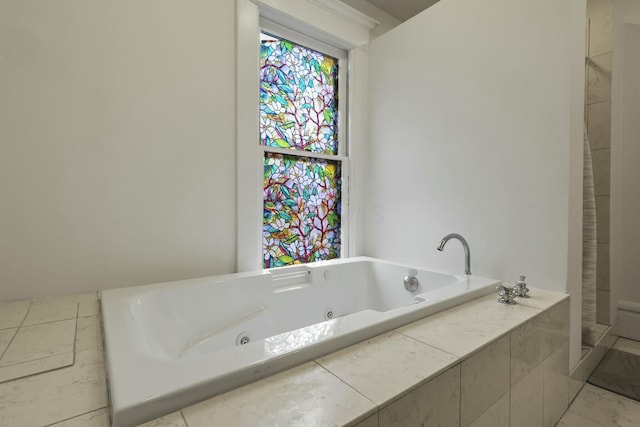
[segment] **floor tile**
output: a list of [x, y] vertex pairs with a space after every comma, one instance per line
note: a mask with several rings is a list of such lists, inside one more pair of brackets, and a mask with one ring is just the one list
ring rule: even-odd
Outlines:
[[181, 412], [178, 411], [167, 415], [155, 420], [140, 425], [137, 427], [187, 427], [187, 426], [182, 416]]
[[0, 360], [0, 367], [31, 361], [65, 353], [73, 352], [76, 329], [76, 320], [73, 319], [30, 326], [24, 326], [19, 329], [4, 355]]
[[100, 310], [98, 297], [97, 292], [89, 292], [91, 293], [86, 293], [69, 296], [74, 299], [78, 302], [79, 306], [78, 317], [96, 316], [100, 314]]
[[268, 426], [302, 426], [306, 427], [349, 424], [354, 420], [374, 413], [376, 409], [375, 404], [358, 393], [314, 362], [310, 362], [305, 364], [181, 410], [189, 427], [231, 426], [238, 427], [263, 425]]
[[638, 341], [628, 339], [624, 338], [619, 338], [615, 343], [613, 347], [618, 350], [633, 354], [640, 355], [640, 342]]
[[0, 383], [41, 373], [73, 365], [74, 361], [74, 352], [68, 352], [26, 362], [0, 367]]
[[0, 330], [0, 359], [6, 349], [14, 336], [16, 331], [17, 331], [17, 328], [11, 328], [13, 329], [8, 329]]
[[392, 332], [352, 346], [317, 360], [317, 362], [339, 378], [370, 399], [380, 405], [385, 404], [407, 390], [418, 385], [428, 378], [436, 375], [450, 367], [457, 361], [456, 357], [401, 334]]
[[586, 384], [570, 407], [569, 410], [583, 417], [605, 426], [636, 426], [640, 425], [640, 403], [588, 384]]
[[0, 384], [0, 425], [16, 427], [23, 426], [45, 426], [73, 418], [77, 416], [104, 408], [108, 405], [105, 374], [101, 355], [96, 351], [84, 351], [77, 353], [74, 366], [44, 373]]
[[76, 318], [78, 313], [78, 302], [71, 299], [58, 297], [48, 299], [34, 300], [31, 305], [28, 313], [24, 321], [23, 326], [32, 325]]
[[48, 426], [49, 427], [111, 427], [109, 412], [108, 408], [105, 408], [94, 411]]
[[572, 412], [567, 411], [559, 421], [555, 427], [602, 427], [602, 425], [594, 422]]
[[21, 302], [5, 303], [0, 304], [0, 329], [19, 327], [27, 314], [31, 301], [19, 301]]
[[101, 322], [98, 316], [91, 316], [89, 317], [79, 317], [77, 321], [76, 351], [93, 350], [103, 350], [102, 337]]

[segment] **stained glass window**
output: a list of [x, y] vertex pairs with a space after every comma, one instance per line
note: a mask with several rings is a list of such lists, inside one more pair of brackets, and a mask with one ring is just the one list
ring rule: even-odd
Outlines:
[[[311, 262], [339, 257], [341, 252], [341, 185], [342, 181], [341, 158], [338, 154], [338, 59], [278, 37], [262, 34], [260, 62], [260, 141], [264, 151], [263, 236], [263, 266], [267, 268]], [[316, 158], [310, 153], [322, 153], [323, 158]]]
[[337, 81], [338, 63], [337, 59], [282, 39], [269, 36], [261, 45], [260, 76], [260, 125], [261, 143], [266, 146], [308, 151], [319, 153], [337, 154]]
[[340, 221], [341, 215], [340, 192], [341, 174], [339, 162], [327, 160], [267, 153], [264, 162], [264, 201], [263, 242], [264, 266], [267, 268], [299, 263], [306, 263], [326, 259], [336, 258], [340, 256]]

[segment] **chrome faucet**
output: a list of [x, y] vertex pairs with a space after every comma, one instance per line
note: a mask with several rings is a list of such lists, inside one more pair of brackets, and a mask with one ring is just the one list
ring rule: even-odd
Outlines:
[[465, 274], [471, 275], [470, 264], [470, 252], [468, 244], [464, 237], [458, 234], [454, 233], [450, 233], [445, 236], [441, 241], [439, 247], [436, 249], [442, 252], [447, 242], [451, 239], [456, 239], [460, 241], [463, 246], [465, 254]]

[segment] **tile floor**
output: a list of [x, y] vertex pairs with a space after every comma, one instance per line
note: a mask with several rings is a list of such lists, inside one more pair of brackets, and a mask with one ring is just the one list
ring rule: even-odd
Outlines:
[[[640, 426], [640, 402], [616, 394], [587, 383], [582, 389], [565, 414], [558, 423], [558, 427], [582, 427], [607, 426], [635, 427]], [[621, 338], [614, 343], [614, 348], [640, 355], [640, 342]]]
[[23, 427], [60, 426], [108, 426], [108, 403], [97, 293], [3, 304], [0, 304], [0, 426]]
[[[110, 425], [98, 301], [95, 293], [74, 296], [21, 302], [0, 305], [0, 426], [23, 427], [106, 427]], [[586, 384], [557, 425], [564, 427], [617, 426], [640, 426], [640, 403], [590, 385]], [[177, 412], [144, 425], [144, 427], [187, 427], [185, 416], [197, 416], [198, 404], [188, 410]], [[640, 342], [620, 338], [613, 347], [640, 355]], [[378, 420], [371, 418], [371, 426], [376, 426]]]

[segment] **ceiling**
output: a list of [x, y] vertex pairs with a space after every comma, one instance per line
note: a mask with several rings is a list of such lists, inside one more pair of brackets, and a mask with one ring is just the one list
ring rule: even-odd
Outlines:
[[439, 0], [367, 0], [367, 1], [385, 12], [401, 21], [405, 21], [436, 3]]

